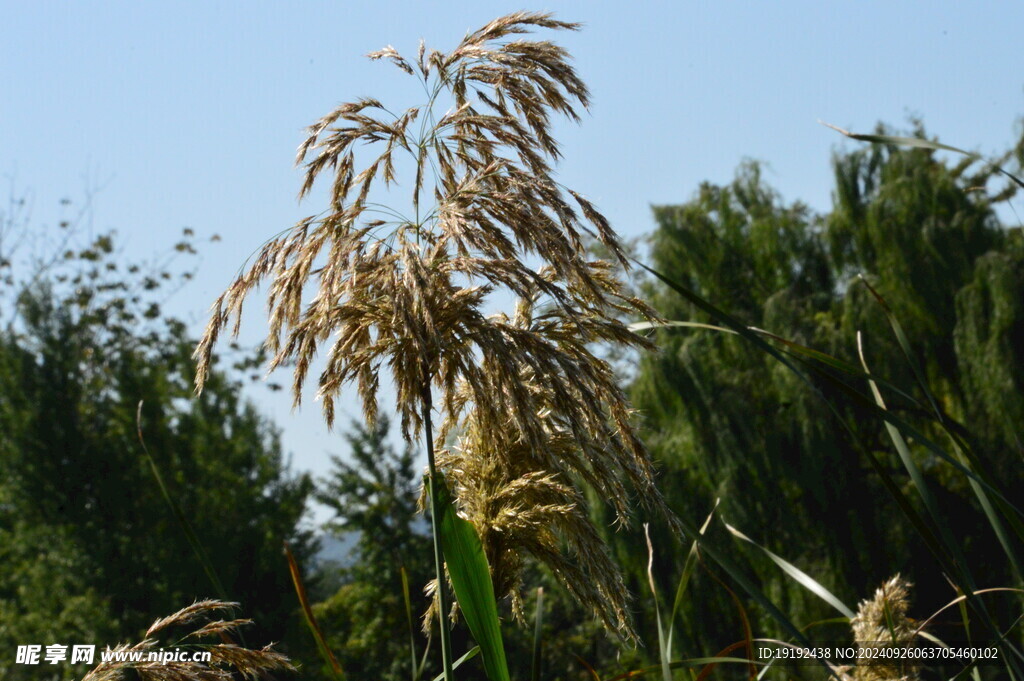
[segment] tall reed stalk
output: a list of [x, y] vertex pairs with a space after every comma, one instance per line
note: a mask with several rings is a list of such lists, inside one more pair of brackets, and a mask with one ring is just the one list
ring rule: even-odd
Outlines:
[[427, 478], [428, 490], [431, 506], [431, 522], [439, 614], [443, 672], [445, 679], [453, 679], [450, 633], [444, 622], [444, 614], [449, 608], [446, 589], [442, 577], [444, 573], [444, 560], [441, 534], [439, 528], [439, 523], [444, 511], [442, 507], [438, 488], [436, 460], [434, 450], [432, 422], [431, 418], [432, 400], [429, 381], [425, 381], [422, 398], [422, 408], [424, 428], [424, 440], [427, 456], [429, 474]]
[[[386, 367], [396, 387], [403, 436], [410, 442], [422, 434], [427, 451], [437, 579], [436, 590], [446, 678], [451, 678], [451, 648], [443, 615], [448, 612], [443, 561], [446, 551], [436, 524], [455, 509], [439, 507], [449, 497], [438, 468], [449, 465], [458, 509], [471, 518], [500, 596], [515, 596], [521, 551], [552, 565], [557, 576], [612, 629], [632, 633], [622, 581], [587, 516], [578, 482], [584, 479], [612, 503], [622, 523], [627, 519], [627, 484], [637, 488], [648, 505], [666, 510], [654, 485], [652, 464], [631, 423], [631, 411], [609, 365], [590, 350], [593, 343], [651, 346], [617, 319], [619, 313], [654, 319], [649, 307], [624, 293], [611, 265], [587, 260], [584, 240], [595, 237], [624, 268], [627, 258], [606, 219], [584, 197], [554, 181], [551, 164], [561, 156], [550, 126], [552, 114], [577, 121], [590, 96], [563, 49], [551, 42], [514, 38], [535, 28], [576, 30], [579, 25], [557, 21], [547, 14], [520, 12], [500, 18], [467, 35], [452, 52], [429, 51], [421, 43], [415, 60], [406, 60], [390, 45], [368, 57], [387, 60], [420, 82], [428, 100], [421, 106], [394, 113], [374, 98], [344, 104], [311, 126], [296, 159], [305, 167], [304, 197], [323, 173], [331, 177], [330, 201], [325, 213], [305, 219], [261, 248], [252, 265], [218, 298], [198, 349], [197, 389], [201, 391], [219, 333], [232, 321], [237, 335], [243, 300], [264, 278], [269, 278], [270, 370], [294, 362], [293, 396], [296, 406], [318, 347], [333, 339], [317, 384], [327, 424], [333, 423], [335, 401], [344, 385], [355, 382], [367, 420], [376, 418], [379, 375]], [[397, 184], [396, 155], [404, 157], [410, 171], [406, 204], [377, 202]], [[518, 297], [516, 315], [484, 315], [484, 303], [498, 290]], [[438, 444], [461, 434], [461, 447], [436, 458], [432, 414], [439, 412]], [[559, 549], [559, 534], [585, 559], [577, 568]], [[355, 149], [363, 144], [381, 152], [360, 166]]]

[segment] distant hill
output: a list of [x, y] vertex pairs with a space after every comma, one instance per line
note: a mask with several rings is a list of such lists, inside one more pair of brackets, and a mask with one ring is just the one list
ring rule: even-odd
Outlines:
[[360, 532], [351, 532], [339, 537], [332, 534], [321, 534], [318, 538], [320, 542], [320, 549], [314, 558], [318, 564], [335, 563], [342, 567], [350, 567], [355, 561], [357, 557], [356, 546], [360, 536]]

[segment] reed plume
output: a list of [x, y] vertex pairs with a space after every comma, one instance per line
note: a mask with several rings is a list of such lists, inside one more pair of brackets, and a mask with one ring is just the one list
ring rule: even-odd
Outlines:
[[[197, 349], [197, 391], [202, 389], [218, 334], [230, 325], [237, 335], [244, 300], [261, 281], [268, 279], [270, 370], [294, 363], [293, 397], [296, 406], [318, 350], [330, 344], [316, 390], [328, 425], [334, 421], [334, 404], [343, 386], [355, 383], [367, 421], [376, 418], [379, 377], [386, 371], [394, 382], [403, 435], [408, 442], [423, 434], [433, 486], [435, 397], [441, 424], [438, 443], [460, 436], [459, 448], [444, 450], [441, 465], [452, 469], [460, 508], [477, 523], [490, 555], [499, 593], [510, 593], [518, 574], [514, 549], [526, 550], [550, 565], [571, 590], [613, 627], [628, 630], [624, 590], [587, 516], [579, 483], [586, 480], [610, 500], [623, 523], [629, 511], [627, 485], [638, 487], [647, 503], [664, 511], [648, 454], [633, 428], [629, 406], [608, 365], [588, 348], [595, 342], [650, 347], [611, 313], [654, 318], [651, 308], [624, 294], [610, 264], [588, 259], [584, 243], [595, 238], [621, 267], [629, 267], [620, 242], [603, 215], [585, 197], [555, 182], [551, 171], [561, 152], [550, 130], [553, 113], [577, 121], [590, 96], [564, 49], [551, 42], [516, 38], [534, 29], [579, 29], [545, 14], [518, 11], [468, 34], [451, 53], [428, 52], [421, 41], [416, 58], [408, 60], [390, 46], [368, 56], [389, 61], [420, 82], [428, 98], [424, 105], [394, 113], [372, 97], [343, 104], [311, 126], [296, 159], [306, 170], [300, 198], [324, 175], [330, 182], [329, 206], [322, 215], [303, 219], [285, 234], [267, 242], [250, 265], [214, 303], [212, 318]], [[484, 313], [495, 292], [510, 293], [521, 301], [514, 316]], [[377, 194], [392, 196], [403, 162], [411, 171], [404, 205], [378, 203]], [[556, 529], [580, 558], [595, 558], [588, 568], [575, 570], [555, 546]], [[437, 574], [443, 572], [435, 531]]]
[[[249, 649], [230, 642], [232, 636], [239, 627], [252, 623], [246, 619], [214, 620], [210, 617], [215, 612], [234, 609], [239, 604], [210, 600], [195, 603], [167, 617], [159, 619], [147, 630], [145, 640], [133, 645], [123, 644], [112, 649], [112, 653], [124, 653], [126, 657], [138, 652], [141, 659], [133, 661], [129, 659], [102, 661], [84, 677], [82, 681], [120, 681], [124, 679], [140, 679], [144, 681], [231, 681], [239, 676], [248, 679], [274, 679], [273, 671], [296, 671], [288, 658], [267, 646], [261, 649]], [[210, 654], [210, 662], [184, 661], [147, 661], [147, 655], [162, 647], [172, 648], [190, 653], [205, 652]], [[158, 646], [159, 641], [154, 636], [169, 629], [197, 623], [201, 625], [168, 646]], [[222, 643], [192, 642], [211, 637], [219, 637]]]
[[[917, 628], [907, 616], [911, 584], [899, 575], [895, 575], [875, 592], [874, 596], [861, 602], [856, 616], [850, 622], [858, 649], [883, 648], [899, 648], [913, 645]], [[917, 667], [902, 659], [893, 659], [891, 663], [872, 658], [858, 658], [858, 663], [851, 676], [852, 681], [917, 681], [919, 677]]]
[[[507, 332], [521, 335], [533, 361], [518, 368], [518, 385], [532, 393], [532, 411], [523, 412], [508, 393], [495, 393], [497, 400], [508, 400], [496, 410], [481, 408], [464, 382], [454, 402], [457, 412], [444, 423], [438, 438], [439, 464], [453, 483], [461, 509], [477, 529], [490, 564], [496, 593], [511, 598], [515, 614], [521, 614], [520, 575], [524, 556], [531, 556], [546, 564], [569, 591], [611, 630], [633, 636], [627, 611], [628, 596], [618, 570], [591, 519], [580, 483], [588, 484], [611, 505], [621, 523], [628, 521], [630, 486], [640, 490], [650, 506], [664, 511], [662, 499], [653, 483], [654, 473], [641, 442], [636, 438], [631, 425], [632, 412], [609, 364], [591, 352], [592, 341], [642, 347], [643, 342], [597, 307], [572, 320], [555, 304], [538, 309], [536, 296], [519, 300], [513, 318], [498, 314], [495, 323], [507, 326]], [[595, 265], [594, 278], [601, 280], [617, 308], [641, 309], [638, 301], [623, 302], [621, 286], [607, 265]], [[530, 418], [529, 428], [518, 428], [512, 420]], [[539, 440], [524, 437], [524, 431], [537, 429]]]

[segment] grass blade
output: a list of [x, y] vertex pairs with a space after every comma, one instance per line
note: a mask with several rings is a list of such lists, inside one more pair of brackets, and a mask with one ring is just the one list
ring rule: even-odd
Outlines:
[[[459, 658], [453, 662], [452, 668], [453, 670], [458, 668], [465, 662], [471, 659], [480, 653], [480, 646], [475, 646]], [[442, 672], [433, 679], [433, 681], [444, 681], [444, 673]]]
[[852, 619], [856, 614], [839, 599], [821, 584], [806, 573], [768, 549], [760, 545], [731, 525], [724, 523], [729, 532], [738, 538], [749, 543], [761, 551], [791, 577], [805, 588], [819, 597], [846, 617]]
[[[1018, 507], [994, 486], [981, 479], [920, 431], [836, 377], [812, 363], [798, 360], [812, 371], [815, 376], [836, 388], [869, 413], [878, 417], [902, 439], [903, 433], [963, 474], [983, 485], [1000, 503], [1006, 513], [1011, 511], [1021, 518], [1024, 514]], [[863, 447], [864, 454], [886, 488], [921, 535], [932, 552], [965, 593], [975, 593], [974, 581], [967, 570], [960, 546], [951, 541], [946, 526], [937, 527], [941, 542], [918, 514], [885, 468], [868, 447]], [[699, 309], [780, 362], [791, 371], [820, 398], [850, 435], [857, 441], [857, 434], [836, 407], [791, 359], [768, 343], [736, 318], [715, 306], [685, 286], [634, 259], [637, 264]], [[709, 543], [702, 548], [722, 567], [792, 635], [805, 646], [805, 637], [733, 564], [726, 554], [717, 550]], [[1004, 648], [1013, 655], [1007, 659], [1008, 671], [1018, 669], [1017, 657], [1024, 659], [1024, 655], [1010, 642], [1003, 640]], [[998, 629], [983, 603], [972, 598], [972, 604], [977, 607], [987, 628], [998, 634]], [[687, 534], [697, 536], [688, 526]], [[1024, 672], [1016, 675], [1024, 678]]]
[[[595, 681], [602, 681], [602, 680], [598, 672], [587, 662], [581, 657], [575, 654], [577, 660], [590, 674]], [[659, 669], [656, 666], [655, 669]]]
[[649, 555], [647, 574], [652, 593], [659, 643], [659, 658], [663, 681], [672, 681], [672, 674], [670, 664], [670, 652], [668, 648], [667, 635], [661, 619], [656, 586], [653, 574], [654, 550], [649, 534], [649, 525], [645, 522], [644, 529]]
[[[752, 663], [754, 662], [753, 641], [753, 635], [748, 614], [742, 603], [734, 591], [710, 569], [702, 562], [701, 564], [710, 576], [721, 586], [726, 590], [736, 608], [742, 624], [744, 637], [738, 644], [744, 648], [747, 654], [747, 659]], [[703, 670], [696, 681], [700, 681], [706, 674], [710, 674], [710, 669]], [[750, 676], [754, 677], [757, 668], [752, 664], [750, 666]], [[724, 655], [723, 651], [714, 657], [720, 657]], [[730, 653], [733, 648], [730, 647]]]
[[415, 638], [415, 627], [412, 611], [408, 576], [406, 568], [403, 565], [400, 569], [401, 583], [409, 633], [409, 638], [411, 661], [411, 675], [412, 681], [417, 681], [420, 677], [420, 669], [417, 663], [417, 658]]
[[155, 461], [146, 446], [142, 430], [142, 416], [143, 400], [138, 402], [136, 418], [137, 436], [143, 451], [163, 496], [196, 556], [221, 600], [227, 601], [231, 600], [228, 596], [214, 569], [213, 564], [180, 507], [171, 494]]
[[871, 134], [860, 134], [852, 133], [836, 126], [822, 122], [822, 124], [852, 139], [873, 143], [937, 150], [949, 151], [969, 157], [987, 164], [1019, 186], [1024, 188], [1024, 181], [997, 165], [987, 161], [978, 154], [952, 146], [919, 138]]
[[[750, 326], [746, 326], [747, 330], [783, 345], [791, 356], [799, 355], [798, 359], [807, 358], [816, 360], [851, 376], [866, 379], [873, 379], [888, 389], [899, 395], [915, 406], [920, 406], [916, 399], [896, 386], [879, 377], [870, 375], [854, 365], [821, 351], [808, 347], [765, 330]], [[635, 332], [663, 328], [689, 328], [709, 330], [735, 335], [742, 335], [733, 329], [721, 326], [696, 322], [675, 321], [665, 322], [643, 322], [630, 324], [629, 328]]]
[[[938, 529], [940, 535], [953, 558], [956, 569], [955, 575], [958, 587], [967, 594], [966, 600], [977, 608], [988, 628], [998, 635], [998, 630], [984, 603], [976, 599], [977, 588], [959, 544], [950, 536], [947, 524], [945, 523], [917, 465], [910, 453], [909, 448], [899, 428], [886, 421], [886, 429], [899, 455], [927, 509]], [[868, 382], [879, 409], [886, 411], [885, 401], [873, 380]], [[867, 367], [863, 352], [862, 337], [858, 331], [857, 338], [857, 346], [861, 361], [867, 372]], [[1004, 649], [1014, 653], [1017, 657], [1022, 657], [1020, 651], [1006, 640]], [[1011, 658], [1006, 661], [1015, 667], [1019, 666]], [[971, 474], [972, 481], [977, 479]]]
[[[965, 563], [952, 537], [948, 535], [947, 524], [942, 516], [920, 469], [910, 453], [909, 448], [899, 429], [892, 424], [887, 422], [885, 427], [897, 451], [904, 466], [910, 475], [912, 481], [928, 512], [939, 531], [941, 536], [957, 561], [965, 569]], [[869, 379], [869, 386], [878, 407], [883, 410], [888, 409], [875, 382]], [[863, 351], [862, 334], [857, 332], [857, 347], [860, 360], [866, 372], [868, 370]], [[970, 591], [974, 591], [972, 583]]]
[[[909, 342], [898, 319], [881, 294], [861, 274], [860, 279], [878, 303], [886, 316], [901, 349], [903, 356], [910, 367], [919, 386], [929, 401], [938, 422], [950, 437], [959, 460], [965, 467], [972, 466], [976, 474], [988, 483], [988, 478], [982, 470], [976, 458], [970, 455], [970, 447], [950, 430], [934, 397], [928, 387], [922, 372], [913, 357]], [[1024, 574], [1017, 555], [1004, 526], [996, 512], [983, 485], [972, 478], [968, 478], [968, 482], [998, 540], [1009, 560], [1015, 576], [1020, 583]], [[1020, 538], [1024, 539], [1024, 531], [1011, 515], [1007, 516]]]
[[[696, 539], [691, 545], [675, 594], [666, 640], [666, 648], [671, 652], [674, 633], [674, 627], [683, 596], [689, 581], [695, 569], [699, 555]], [[700, 529], [701, 537], [705, 533], [719, 504], [720, 499], [716, 499], [714, 506]]]
[[319, 651], [332, 675], [336, 681], [343, 681], [345, 675], [339, 663], [327, 644], [310, 605], [298, 565], [286, 542], [284, 548], [292, 580], [306, 621], [317, 644]]
[[[925, 620], [919, 624], [914, 634], [922, 636], [926, 635], [925, 629], [942, 613], [953, 606], [960, 606], [969, 598], [965, 595], [961, 594], [935, 612]], [[999, 593], [1004, 592], [1011, 593], [1024, 594], [1024, 589], [1013, 588], [1009, 587], [996, 587], [994, 588], [982, 589], [971, 595], [976, 596], [989, 593]], [[969, 624], [965, 628], [969, 633]]]
[[[1005, 508], [1007, 513], [1011, 512], [1024, 519], [1024, 512], [997, 489], [978, 476], [918, 430], [886, 409], [879, 408], [872, 400], [812, 364], [805, 364], [819, 377], [841, 391], [870, 413], [907, 434], [931, 452], [966, 476], [981, 483]], [[634, 259], [635, 263], [688, 300], [696, 307], [725, 324], [730, 331], [750, 341], [753, 345], [776, 359], [789, 369], [823, 401], [849, 432], [853, 433], [833, 404], [826, 398], [805, 373], [800, 370], [786, 354], [770, 345], [756, 332], [731, 315], [713, 305], [683, 285]], [[866, 372], [856, 371], [854, 375], [862, 375], [871, 380], [877, 380]]]

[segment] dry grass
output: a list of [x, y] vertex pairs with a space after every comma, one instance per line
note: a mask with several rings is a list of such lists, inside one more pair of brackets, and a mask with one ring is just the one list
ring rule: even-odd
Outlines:
[[[270, 646], [257, 650], [245, 648], [231, 642], [231, 637], [241, 625], [251, 624], [251, 620], [234, 619], [208, 621], [213, 613], [235, 608], [239, 604], [208, 600], [195, 603], [167, 617], [159, 619], [147, 630], [145, 640], [133, 645], [123, 644], [113, 648], [112, 652], [148, 654], [161, 648], [186, 650], [190, 652], [210, 652], [210, 663], [201, 662], [113, 661], [101, 662], [84, 677], [83, 681], [117, 681], [136, 678], [146, 681], [232, 681], [240, 676], [249, 679], [274, 679], [274, 671], [295, 671], [295, 668], [285, 656], [272, 650]], [[153, 636], [170, 628], [197, 624], [201, 625], [172, 644], [162, 644]], [[212, 637], [221, 638], [221, 643], [193, 643], [189, 641]]]
[[[856, 616], [850, 621], [854, 639], [859, 649], [886, 647], [896, 648], [912, 645], [918, 629], [907, 616], [911, 584], [897, 574], [880, 587], [872, 598], [861, 601]], [[857, 667], [844, 670], [849, 681], [917, 681], [919, 677], [916, 666], [897, 661], [893, 664], [883, 664], [859, 658]]]
[[[244, 300], [263, 279], [268, 279], [270, 369], [294, 364], [293, 396], [296, 405], [317, 352], [330, 345], [316, 391], [329, 425], [343, 385], [355, 383], [367, 420], [376, 418], [379, 377], [386, 372], [395, 383], [403, 433], [408, 442], [429, 428], [434, 404], [441, 410], [441, 438], [462, 433], [461, 444], [443, 459], [459, 486], [455, 493], [485, 539], [499, 592], [510, 594], [518, 576], [516, 550], [527, 551], [548, 563], [573, 591], [611, 626], [629, 631], [621, 580], [588, 520], [578, 483], [585, 479], [611, 501], [622, 523], [628, 515], [628, 483], [639, 489], [645, 502], [664, 511], [647, 452], [633, 430], [630, 408], [608, 365], [587, 348], [595, 342], [649, 348], [615, 316], [655, 317], [651, 308], [624, 294], [611, 264], [587, 259], [584, 244], [593, 237], [625, 268], [626, 257], [607, 220], [582, 196], [554, 181], [551, 166], [561, 155], [550, 128], [552, 113], [579, 120], [578, 109], [588, 106], [588, 92], [563, 49], [550, 42], [514, 38], [537, 28], [576, 30], [578, 25], [555, 21], [547, 14], [521, 12], [505, 16], [470, 34], [451, 52], [427, 51], [422, 42], [416, 58], [408, 61], [391, 46], [368, 56], [389, 61], [423, 84], [427, 103], [395, 114], [374, 98], [345, 103], [310, 127], [296, 160], [305, 167], [304, 197], [323, 175], [331, 182], [330, 205], [322, 216], [302, 220], [285, 235], [271, 240], [217, 301], [198, 351], [197, 389], [201, 390], [219, 333], [231, 324], [236, 334]], [[414, 176], [408, 180], [410, 216], [370, 200], [376, 190], [391, 194], [397, 185], [396, 155], [403, 155]], [[515, 316], [484, 314], [485, 301], [497, 290], [513, 294], [520, 301]], [[553, 531], [567, 539], [578, 560], [595, 559], [581, 570], [558, 552]]]

